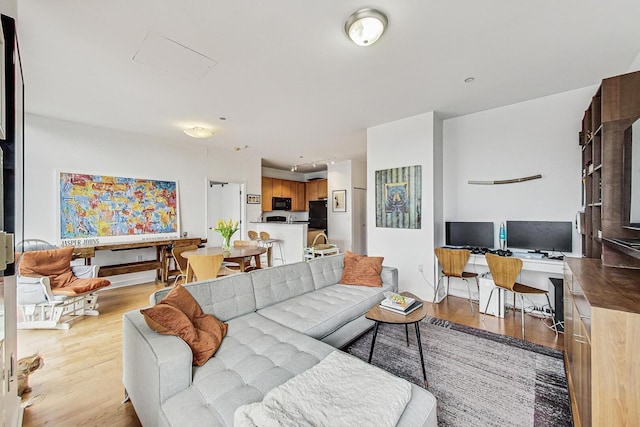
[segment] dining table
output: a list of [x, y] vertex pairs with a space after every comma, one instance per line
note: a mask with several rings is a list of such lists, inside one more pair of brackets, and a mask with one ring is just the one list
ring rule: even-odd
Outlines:
[[257, 268], [261, 268], [260, 255], [267, 252], [267, 248], [259, 246], [240, 246], [227, 249], [220, 247], [205, 247], [183, 252], [182, 255], [187, 258], [192, 255], [214, 255], [223, 254], [224, 258], [224, 261], [238, 263], [241, 272], [245, 272], [245, 260], [252, 257], [254, 258], [255, 266]]

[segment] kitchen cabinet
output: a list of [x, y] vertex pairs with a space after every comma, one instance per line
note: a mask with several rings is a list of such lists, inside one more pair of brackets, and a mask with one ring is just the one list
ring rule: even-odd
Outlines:
[[306, 183], [306, 201], [307, 207], [309, 201], [314, 201], [327, 198], [328, 189], [327, 180], [325, 179], [319, 179], [317, 180], [313, 180]]
[[264, 212], [268, 212], [272, 211], [273, 184], [273, 179], [268, 177], [262, 177], [261, 205], [262, 211]]
[[276, 178], [262, 177], [262, 212], [268, 212], [272, 211], [272, 197], [282, 197], [291, 198], [292, 204], [292, 211], [303, 211], [307, 210], [307, 205], [305, 195], [305, 182], [300, 182], [280, 179]]
[[308, 205], [306, 201], [306, 186], [304, 182], [294, 182], [295, 191], [292, 191], [292, 195], [294, 192], [296, 196], [292, 196], [292, 210], [297, 211], [305, 211], [308, 209]]
[[328, 184], [326, 179], [320, 179], [322, 180], [317, 180], [318, 189], [317, 190], [317, 195], [318, 199], [324, 199], [328, 198]]

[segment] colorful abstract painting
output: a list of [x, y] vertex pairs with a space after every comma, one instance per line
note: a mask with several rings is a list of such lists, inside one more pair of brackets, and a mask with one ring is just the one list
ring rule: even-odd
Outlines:
[[422, 182], [420, 165], [375, 171], [376, 193], [376, 227], [421, 229], [421, 192]]
[[123, 236], [140, 236], [175, 234], [179, 233], [177, 182], [96, 175], [69, 173], [61, 172], [59, 176], [60, 212], [60, 236], [61, 240], [74, 239], [92, 239], [91, 243], [103, 242], [107, 238]]

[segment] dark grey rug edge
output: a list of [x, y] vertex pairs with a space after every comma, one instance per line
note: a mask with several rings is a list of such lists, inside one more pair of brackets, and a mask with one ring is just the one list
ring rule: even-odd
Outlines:
[[[517, 338], [506, 336], [483, 330], [428, 316], [421, 323], [426, 328], [432, 325], [469, 335], [478, 339], [484, 339], [534, 353], [544, 363], [536, 370], [535, 387], [535, 396], [533, 425], [537, 427], [548, 426], [573, 426], [573, 420], [569, 398], [563, 352], [558, 350], [533, 343]], [[372, 329], [342, 348], [343, 351], [354, 355], [362, 359], [362, 355], [354, 354], [350, 349], [357, 345], [365, 345], [367, 350], [370, 345], [372, 334]], [[423, 384], [414, 377], [404, 375], [376, 362], [374, 356], [374, 364], [423, 388]], [[545, 360], [555, 360], [556, 369], [546, 367]], [[439, 426], [458, 425], [439, 418]], [[447, 404], [440, 397], [436, 396], [440, 404]], [[422, 339], [424, 348], [426, 343], [424, 333]], [[561, 363], [562, 369], [556, 368]]]

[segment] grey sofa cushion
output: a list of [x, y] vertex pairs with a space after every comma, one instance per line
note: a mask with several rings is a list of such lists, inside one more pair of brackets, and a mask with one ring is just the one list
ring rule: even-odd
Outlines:
[[314, 280], [310, 269], [308, 263], [304, 262], [287, 264], [280, 267], [268, 269], [256, 270], [250, 273], [253, 282], [256, 304], [257, 309], [261, 309], [291, 298], [314, 290]]
[[315, 289], [320, 289], [338, 283], [341, 279], [344, 267], [344, 253], [331, 256], [323, 257], [317, 257], [308, 261], [308, 264], [311, 270], [313, 277]]
[[237, 407], [244, 404], [260, 401], [268, 391], [316, 364], [335, 349], [329, 346], [254, 313], [230, 320], [227, 335], [213, 358], [201, 367], [194, 367], [192, 387], [167, 400], [160, 409], [166, 425], [189, 426], [200, 425], [205, 426], [233, 425], [233, 415]]
[[383, 292], [389, 290], [391, 286], [375, 287], [334, 284], [315, 291], [298, 296], [257, 311], [263, 316], [314, 338], [321, 339], [335, 331], [352, 320], [360, 317], [384, 298]]
[[[255, 298], [251, 278], [248, 274], [236, 274], [210, 280], [190, 283], [183, 285], [191, 294], [201, 307], [204, 313], [211, 314], [224, 321], [256, 311]], [[150, 296], [150, 303], [154, 305], [161, 301], [171, 289], [169, 288], [157, 291]]]

